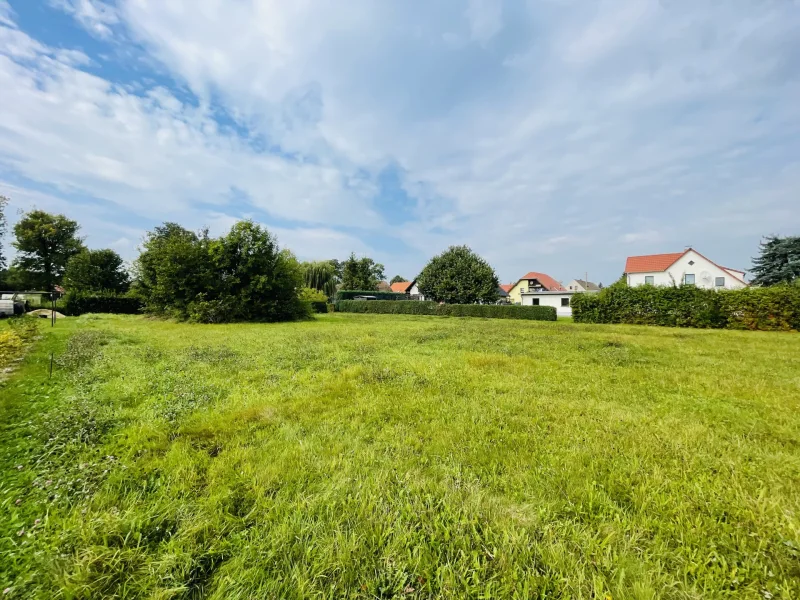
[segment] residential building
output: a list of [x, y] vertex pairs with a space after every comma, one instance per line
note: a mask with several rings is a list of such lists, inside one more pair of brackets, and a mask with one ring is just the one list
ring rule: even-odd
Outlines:
[[564, 287], [557, 281], [548, 275], [543, 273], [535, 272], [529, 272], [512, 285], [508, 292], [510, 301], [515, 304], [522, 304], [522, 294], [538, 291], [566, 291]]
[[377, 286], [377, 291], [382, 292], [390, 292], [392, 291], [391, 287], [389, 283], [385, 281], [380, 281]]
[[424, 301], [425, 299], [423, 294], [421, 294], [415, 280], [410, 282], [396, 282], [391, 285], [391, 291], [398, 293], [406, 293], [414, 300]]
[[652, 285], [656, 286], [689, 284], [708, 289], [739, 289], [747, 286], [744, 271], [723, 267], [707, 258], [691, 247], [682, 252], [628, 257], [625, 268], [625, 276], [629, 286]]
[[567, 290], [571, 291], [586, 292], [592, 292], [599, 291], [601, 288], [596, 284], [592, 282], [587, 281], [578, 279], [574, 279], [566, 286]]
[[534, 290], [533, 291], [521, 293], [521, 304], [524, 306], [553, 306], [556, 310], [557, 316], [572, 316], [571, 299], [576, 294], [585, 292], [562, 290], [558, 291]]

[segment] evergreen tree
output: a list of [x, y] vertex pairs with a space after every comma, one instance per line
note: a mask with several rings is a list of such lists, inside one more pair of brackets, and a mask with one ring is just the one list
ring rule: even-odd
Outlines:
[[760, 244], [759, 256], [753, 259], [753, 266], [751, 270], [755, 277], [752, 284], [767, 286], [781, 283], [790, 283], [800, 278], [800, 236], [786, 237], [768, 236]]

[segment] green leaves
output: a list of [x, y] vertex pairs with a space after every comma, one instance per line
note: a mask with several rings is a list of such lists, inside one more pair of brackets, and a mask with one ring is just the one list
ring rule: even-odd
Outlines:
[[787, 285], [764, 288], [747, 288], [739, 290], [707, 290], [688, 285], [679, 287], [642, 286], [638, 287], [610, 286], [598, 294], [575, 294], [571, 302], [574, 321], [586, 323], [621, 323], [678, 327], [745, 329], [762, 330], [800, 330], [800, 287]]
[[781, 283], [790, 283], [800, 278], [800, 236], [790, 237], [784, 237], [768, 236], [760, 245], [760, 255], [753, 259], [753, 266], [752, 271], [756, 276], [752, 284], [769, 286]]
[[65, 285], [69, 291], [122, 294], [128, 290], [130, 283], [130, 278], [124, 267], [122, 258], [114, 251], [109, 249], [99, 250], [91, 250], [85, 249], [69, 259], [65, 274]]
[[420, 291], [427, 299], [450, 304], [472, 304], [477, 302], [494, 303], [498, 297], [499, 280], [491, 266], [467, 246], [452, 246], [443, 253], [433, 258], [426, 266], [417, 278], [417, 285]]
[[378, 283], [385, 278], [383, 265], [368, 257], [363, 257], [358, 260], [353, 252], [350, 257], [342, 264], [342, 288], [346, 290], [377, 290]]
[[26, 272], [30, 283], [47, 291], [52, 290], [55, 285], [60, 283], [70, 259], [84, 249], [81, 238], [77, 237], [78, 223], [62, 215], [55, 215], [39, 210], [33, 210], [26, 214], [14, 227], [15, 240], [13, 244], [19, 253], [14, 262], [14, 266]]

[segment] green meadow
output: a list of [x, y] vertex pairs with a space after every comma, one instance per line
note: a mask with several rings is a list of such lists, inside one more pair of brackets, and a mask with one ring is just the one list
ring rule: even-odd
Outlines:
[[800, 335], [788, 334], [413, 316], [336, 314], [288, 324], [192, 325], [135, 317], [89, 315], [40, 325], [41, 337], [0, 385], [0, 586], [5, 598], [291, 599], [310, 598], [710, 598], [795, 599], [800, 597]]

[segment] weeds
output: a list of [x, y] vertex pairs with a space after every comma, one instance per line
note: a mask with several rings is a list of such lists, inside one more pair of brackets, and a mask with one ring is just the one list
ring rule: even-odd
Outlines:
[[[39, 343], [2, 391], [0, 584], [10, 598], [616, 598], [800, 598], [800, 339], [783, 334], [685, 330], [677, 338], [670, 329], [362, 315], [330, 314], [308, 323], [200, 327], [128, 317], [64, 320]], [[50, 351], [60, 358], [52, 381], [45, 370]]]

